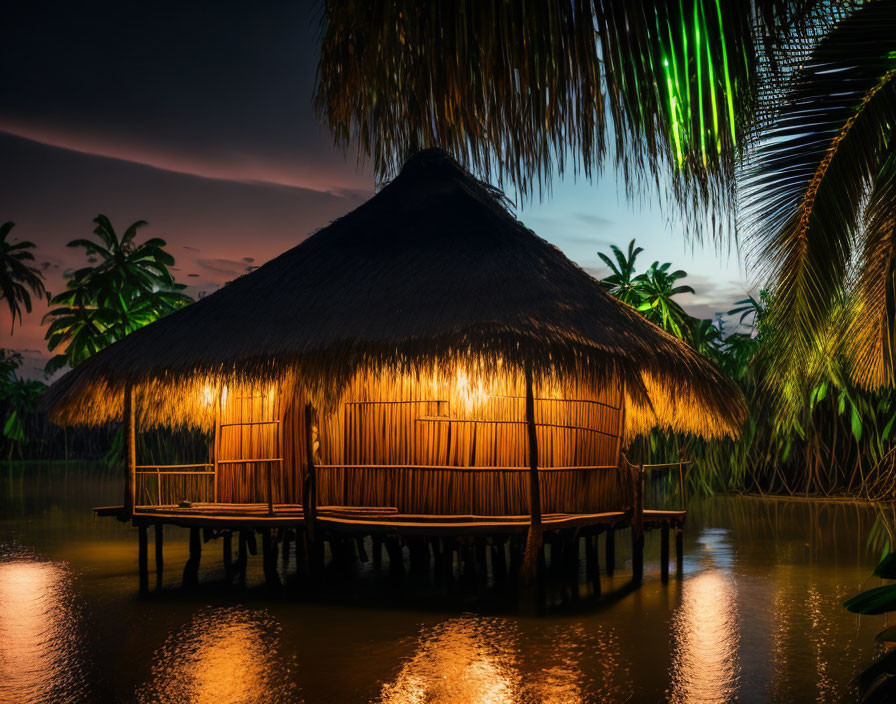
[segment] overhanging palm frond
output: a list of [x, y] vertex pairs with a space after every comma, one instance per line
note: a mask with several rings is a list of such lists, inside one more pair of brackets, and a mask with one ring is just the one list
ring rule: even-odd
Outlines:
[[877, 178], [865, 209], [856, 299], [847, 341], [852, 364], [852, 376], [858, 384], [867, 387], [893, 386], [894, 380], [894, 324], [896, 320], [896, 151], [891, 150]]
[[787, 102], [777, 120], [752, 155], [741, 192], [743, 206], [740, 216], [762, 273], [774, 282], [774, 327], [795, 360], [808, 358], [842, 293], [865, 200], [889, 147], [896, 116], [896, 3], [870, 3], [839, 24], [818, 47], [796, 77]]
[[731, 193], [733, 163], [754, 115], [758, 44], [771, 46], [772, 35], [798, 33], [813, 25], [802, 20], [825, 0], [767, 0], [755, 3], [714, 0], [543, 0], [539, 2], [421, 2], [406, 0], [370, 3], [329, 0], [324, 3], [322, 40], [315, 105], [340, 145], [356, 144], [362, 156], [370, 157], [379, 178], [393, 176], [410, 151], [440, 145], [485, 178], [511, 181], [524, 196], [549, 184], [554, 169], [582, 169], [588, 176], [614, 156], [630, 187], [654, 181], [671, 168], [673, 189], [684, 204], [713, 204], [724, 217]]

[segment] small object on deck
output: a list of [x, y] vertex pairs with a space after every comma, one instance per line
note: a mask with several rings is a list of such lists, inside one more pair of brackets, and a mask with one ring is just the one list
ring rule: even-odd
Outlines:
[[181, 508], [191, 508], [192, 506], [192, 502], [185, 500], [181, 500], [177, 505]]

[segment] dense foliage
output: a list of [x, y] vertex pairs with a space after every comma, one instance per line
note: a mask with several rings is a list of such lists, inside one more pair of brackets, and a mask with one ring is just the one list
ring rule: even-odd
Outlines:
[[657, 433], [635, 442], [629, 453], [645, 461], [676, 461], [682, 452], [697, 460], [689, 475], [693, 490], [735, 490], [822, 495], [847, 494], [896, 499], [896, 399], [890, 391], [867, 391], [851, 383], [847, 358], [838, 335], [807, 360], [801, 377], [781, 373], [768, 343], [776, 334], [772, 327], [775, 302], [768, 292], [739, 301], [727, 316], [703, 321], [688, 315], [681, 305], [681, 294], [694, 293], [692, 288], [678, 283], [687, 276], [683, 270], [670, 271], [672, 265], [655, 262], [638, 274], [637, 257], [643, 250], [631, 242], [626, 252], [612, 245], [610, 254], [599, 254], [611, 271], [602, 281], [611, 293], [671, 333], [683, 339], [712, 360], [742, 387], [751, 412], [740, 439], [708, 442], [693, 438]]
[[191, 302], [191, 298], [183, 293], [184, 285], [175, 283], [169, 268], [174, 264], [174, 258], [165, 250], [166, 242], [159, 238], [150, 238], [141, 243], [136, 242], [137, 231], [147, 222], [135, 221], [119, 238], [107, 216], [99, 215], [95, 220], [94, 239], [77, 239], [69, 243], [69, 247], [84, 249], [89, 265], [76, 271], [69, 281], [66, 289], [51, 299], [51, 304], [56, 305], [45, 317], [45, 322], [49, 321], [46, 337], [50, 351], [61, 350], [47, 363], [47, 371], [52, 372], [66, 365], [75, 366], [108, 345], [122, 338], [131, 332]]

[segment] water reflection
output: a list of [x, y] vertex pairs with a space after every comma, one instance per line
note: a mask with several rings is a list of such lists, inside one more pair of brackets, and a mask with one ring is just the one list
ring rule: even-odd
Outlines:
[[732, 560], [731, 550], [723, 531], [706, 531], [699, 540], [700, 552], [697, 558], [701, 563], [701, 571], [685, 581], [682, 586], [682, 601], [672, 618], [672, 663], [670, 675], [671, 694], [670, 701], [684, 703], [721, 703], [735, 700], [737, 696], [739, 673], [738, 651], [740, 635], [735, 581], [728, 571]]
[[623, 664], [617, 651], [618, 643], [612, 632], [602, 627], [590, 632], [581, 624], [541, 627], [534, 633], [523, 633], [517, 620], [463, 616], [424, 629], [417, 640], [415, 652], [403, 665], [394, 679], [383, 686], [378, 701], [382, 704], [439, 704], [443, 703], [488, 704], [510, 704], [518, 702], [542, 702], [546, 704], [572, 704], [592, 701], [609, 702], [629, 700], [632, 690], [630, 668]]
[[171, 635], [154, 656], [151, 681], [137, 691], [137, 701], [143, 704], [273, 704], [299, 701], [289, 668], [282, 661], [279, 651], [279, 624], [264, 611], [252, 611], [239, 607], [226, 608], [207, 608], [198, 612], [186, 627]]
[[42, 702], [82, 702], [88, 700], [79, 618], [73, 605], [70, 575], [62, 563], [22, 559], [0, 562], [0, 702], [27, 704]]

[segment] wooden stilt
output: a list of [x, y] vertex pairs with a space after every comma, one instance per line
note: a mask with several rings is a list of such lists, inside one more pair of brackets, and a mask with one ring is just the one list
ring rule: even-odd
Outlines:
[[497, 538], [496, 543], [493, 548], [492, 563], [493, 574], [496, 583], [501, 584], [505, 582], [507, 578], [506, 542], [504, 538]]
[[148, 590], [148, 548], [147, 525], [141, 522], [138, 526], [138, 560], [139, 582], [139, 590], [141, 594], [145, 594]]
[[372, 540], [372, 561], [374, 570], [380, 571], [382, 567], [382, 560], [383, 542], [381, 538], [374, 536]]
[[394, 576], [401, 576], [405, 574], [404, 559], [401, 544], [397, 538], [387, 538], [384, 542], [389, 559], [390, 574]]
[[643, 563], [644, 541], [643, 518], [643, 466], [634, 468], [634, 502], [632, 524], [632, 580], [636, 585], [643, 581]]
[[198, 584], [198, 573], [201, 557], [202, 544], [200, 534], [200, 529], [197, 527], [191, 527], [189, 541], [189, 557], [184, 569], [183, 578], [183, 585], [186, 587], [192, 587]]
[[290, 559], [290, 530], [283, 528], [285, 529], [281, 529], [280, 535], [281, 553], [282, 568], [285, 573], [288, 568]]
[[663, 583], [667, 583], [669, 578], [669, 548], [670, 550], [669, 539], [670, 527], [668, 522], [663, 522], [661, 529], [661, 579]]
[[161, 589], [163, 578], [163, 570], [164, 566], [163, 553], [163, 524], [157, 522], [154, 527], [155, 541], [155, 553], [156, 575], [156, 588]]
[[308, 568], [306, 546], [304, 535], [304, 529], [297, 527], [295, 531], [295, 553], [296, 571], [297, 575], [307, 574]]
[[526, 547], [521, 574], [522, 583], [531, 583], [536, 576], [538, 555], [542, 554], [542, 520], [537, 438], [534, 407], [533, 375], [531, 363], [527, 363], [525, 369], [525, 405], [528, 439], [529, 475], [530, 526], [527, 534]]
[[305, 448], [306, 474], [303, 484], [303, 510], [305, 527], [306, 550], [309, 557], [309, 567], [313, 575], [322, 567], [323, 558], [322, 544], [318, 544], [315, 523], [317, 508], [317, 482], [314, 453], [313, 420], [314, 410], [311, 403], [307, 403], [305, 407], [304, 419], [305, 427]]
[[590, 541], [593, 552], [593, 557], [594, 565], [591, 577], [593, 592], [596, 597], [600, 597], [602, 592], [600, 577], [599, 548], [598, 550], [599, 541], [598, 536], [594, 535]]
[[237, 570], [241, 578], [245, 578], [248, 560], [248, 542], [249, 530], [239, 530], [237, 565]]
[[225, 577], [228, 581], [232, 580], [234, 571], [232, 557], [232, 531], [225, 531], [222, 537], [223, 548], [222, 546], [223, 561], [225, 573]]
[[676, 529], [675, 540], [676, 566], [676, 570], [679, 577], [683, 574], [683, 529], [679, 527]]
[[266, 583], [270, 586], [280, 586], [280, 581], [276, 568], [277, 552], [276, 541], [272, 539], [271, 530], [267, 528], [260, 529], [262, 540], [262, 550], [263, 570]]
[[605, 568], [607, 576], [613, 576], [615, 565], [615, 528], [611, 526], [607, 528], [605, 540], [605, 556], [606, 564]]
[[356, 550], [358, 558], [361, 563], [366, 563], [370, 560], [364, 543], [364, 536], [358, 536], [355, 540]]

